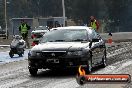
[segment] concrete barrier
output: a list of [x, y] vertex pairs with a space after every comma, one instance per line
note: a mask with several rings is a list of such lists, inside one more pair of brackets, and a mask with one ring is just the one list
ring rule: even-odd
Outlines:
[[[118, 41], [116, 40], [121, 41], [125, 41], [126, 40], [127, 41], [132, 40], [132, 32], [120, 32], [116, 33], [112, 33], [112, 40], [114, 41]], [[108, 33], [102, 33], [100, 34], [101, 36], [104, 40], [108, 40], [108, 36], [109, 38]]]

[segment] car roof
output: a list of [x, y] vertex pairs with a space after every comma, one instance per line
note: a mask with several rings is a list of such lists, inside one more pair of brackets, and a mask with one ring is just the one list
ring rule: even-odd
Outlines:
[[39, 29], [49, 29], [45, 26], [39, 26], [33, 29], [36, 29], [34, 30]]
[[53, 28], [58, 30], [61, 29], [85, 29], [89, 32], [87, 33], [92, 33], [92, 29], [93, 30], [91, 27], [81, 26], [69, 26], [65, 27], [61, 27]]

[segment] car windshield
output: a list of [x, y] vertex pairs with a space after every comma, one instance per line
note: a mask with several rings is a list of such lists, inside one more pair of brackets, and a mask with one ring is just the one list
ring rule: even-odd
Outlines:
[[61, 30], [52, 31], [50, 32], [45, 34], [40, 42], [40, 43], [51, 42], [75, 42], [76, 41], [77, 42], [88, 41], [87, 30], [85, 29], [63, 29]]

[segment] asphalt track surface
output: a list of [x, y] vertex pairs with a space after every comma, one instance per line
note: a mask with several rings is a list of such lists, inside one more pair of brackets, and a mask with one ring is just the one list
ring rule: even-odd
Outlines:
[[[0, 88], [132, 88], [132, 83], [126, 84], [86, 84], [82, 86], [77, 83], [76, 80], [77, 69], [73, 69], [61, 70], [59, 69], [55, 71], [53, 71], [46, 69], [39, 70], [38, 74], [39, 75], [35, 77], [31, 77], [28, 71], [28, 63], [26, 57], [27, 57], [26, 55], [23, 57], [24, 59], [13, 62], [9, 62], [2, 64], [0, 64]], [[102, 68], [96, 67], [92, 72], [92, 74], [130, 74], [131, 76], [132, 72], [132, 43], [130, 42], [120, 42], [122, 43], [118, 43], [111, 45], [107, 45], [107, 55], [108, 65], [106, 68]], [[8, 54], [9, 49], [8, 48], [5, 50], [0, 52], [5, 52], [5, 54], [5, 55]], [[8, 51], [6, 52], [4, 51]]]

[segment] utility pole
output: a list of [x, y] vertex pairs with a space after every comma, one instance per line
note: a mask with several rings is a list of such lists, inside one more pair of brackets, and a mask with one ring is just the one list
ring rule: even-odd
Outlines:
[[4, 7], [5, 13], [5, 23], [6, 35], [6, 40], [8, 38], [8, 34], [7, 23], [7, 1], [5, 0], [5, 9]]
[[37, 14], [39, 18], [39, 13], [40, 11], [39, 10], [40, 0], [37, 1], [38, 9], [38, 14]]
[[37, 22], [37, 26], [39, 26], [39, 22], [40, 14], [39, 15], [40, 11], [39, 8], [40, 10], [39, 6], [40, 8], [39, 4], [40, 6], [40, 0], [37, 1], [38, 7], [38, 12], [37, 16], [38, 14], [37, 19], [38, 17]]
[[63, 25], [65, 28], [65, 9], [64, 0], [62, 0], [62, 4], [63, 12]]

